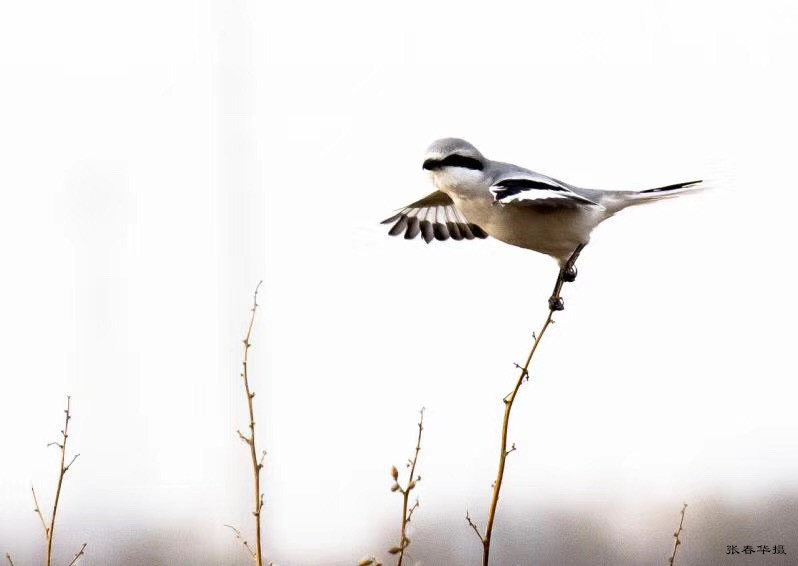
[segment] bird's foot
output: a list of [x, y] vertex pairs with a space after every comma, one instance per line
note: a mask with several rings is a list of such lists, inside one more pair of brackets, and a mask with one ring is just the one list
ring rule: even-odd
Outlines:
[[552, 311], [560, 311], [564, 310], [564, 302], [562, 298], [553, 296], [549, 300], [549, 309]]
[[564, 268], [562, 272], [562, 280], [565, 282], [572, 282], [576, 280], [577, 274], [577, 270], [575, 266], [569, 266]]

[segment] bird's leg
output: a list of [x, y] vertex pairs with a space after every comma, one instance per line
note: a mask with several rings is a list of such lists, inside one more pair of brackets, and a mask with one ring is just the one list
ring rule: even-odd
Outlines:
[[580, 244], [574, 251], [566, 263], [562, 270], [563, 282], [571, 282], [575, 281], [577, 275], [577, 271], [575, 264], [582, 250], [586, 244]]
[[575, 263], [585, 244], [580, 244], [575, 250], [566, 262], [560, 269], [552, 295], [549, 300], [549, 307], [551, 311], [559, 311], [564, 310], [564, 303], [560, 295], [564, 282], [574, 282], [577, 272]]
[[560, 295], [561, 290], [564, 282], [563, 275], [563, 269], [560, 269], [552, 295], [548, 302], [550, 311], [560, 311], [564, 309], [564, 303]]

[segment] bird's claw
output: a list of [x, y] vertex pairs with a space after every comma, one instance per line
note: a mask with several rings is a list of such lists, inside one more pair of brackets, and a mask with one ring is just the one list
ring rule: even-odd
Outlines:
[[577, 270], [575, 266], [570, 266], [563, 269], [562, 276], [562, 280], [565, 282], [574, 282], [576, 278], [577, 274]]
[[549, 300], [549, 309], [552, 311], [560, 311], [564, 310], [564, 302], [562, 298], [552, 296]]

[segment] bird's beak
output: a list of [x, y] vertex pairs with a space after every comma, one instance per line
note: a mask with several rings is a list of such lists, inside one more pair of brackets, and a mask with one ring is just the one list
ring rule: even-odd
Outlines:
[[437, 160], [433, 159], [428, 159], [424, 161], [422, 168], [425, 170], [431, 171], [435, 169], [438, 165], [439, 163]]

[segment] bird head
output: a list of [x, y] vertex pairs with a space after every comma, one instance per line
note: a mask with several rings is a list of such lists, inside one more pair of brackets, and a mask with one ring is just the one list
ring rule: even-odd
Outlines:
[[484, 167], [485, 158], [473, 145], [464, 140], [456, 138], [444, 138], [435, 141], [429, 147], [426, 152], [425, 160], [423, 164], [423, 169], [430, 171], [435, 171], [450, 167], [457, 167], [472, 170], [482, 170]]
[[439, 189], [453, 188], [454, 186], [466, 184], [482, 177], [482, 171], [485, 167], [486, 159], [473, 145], [464, 140], [456, 138], [443, 138], [432, 143], [426, 151], [423, 169], [430, 173], [434, 182]]

